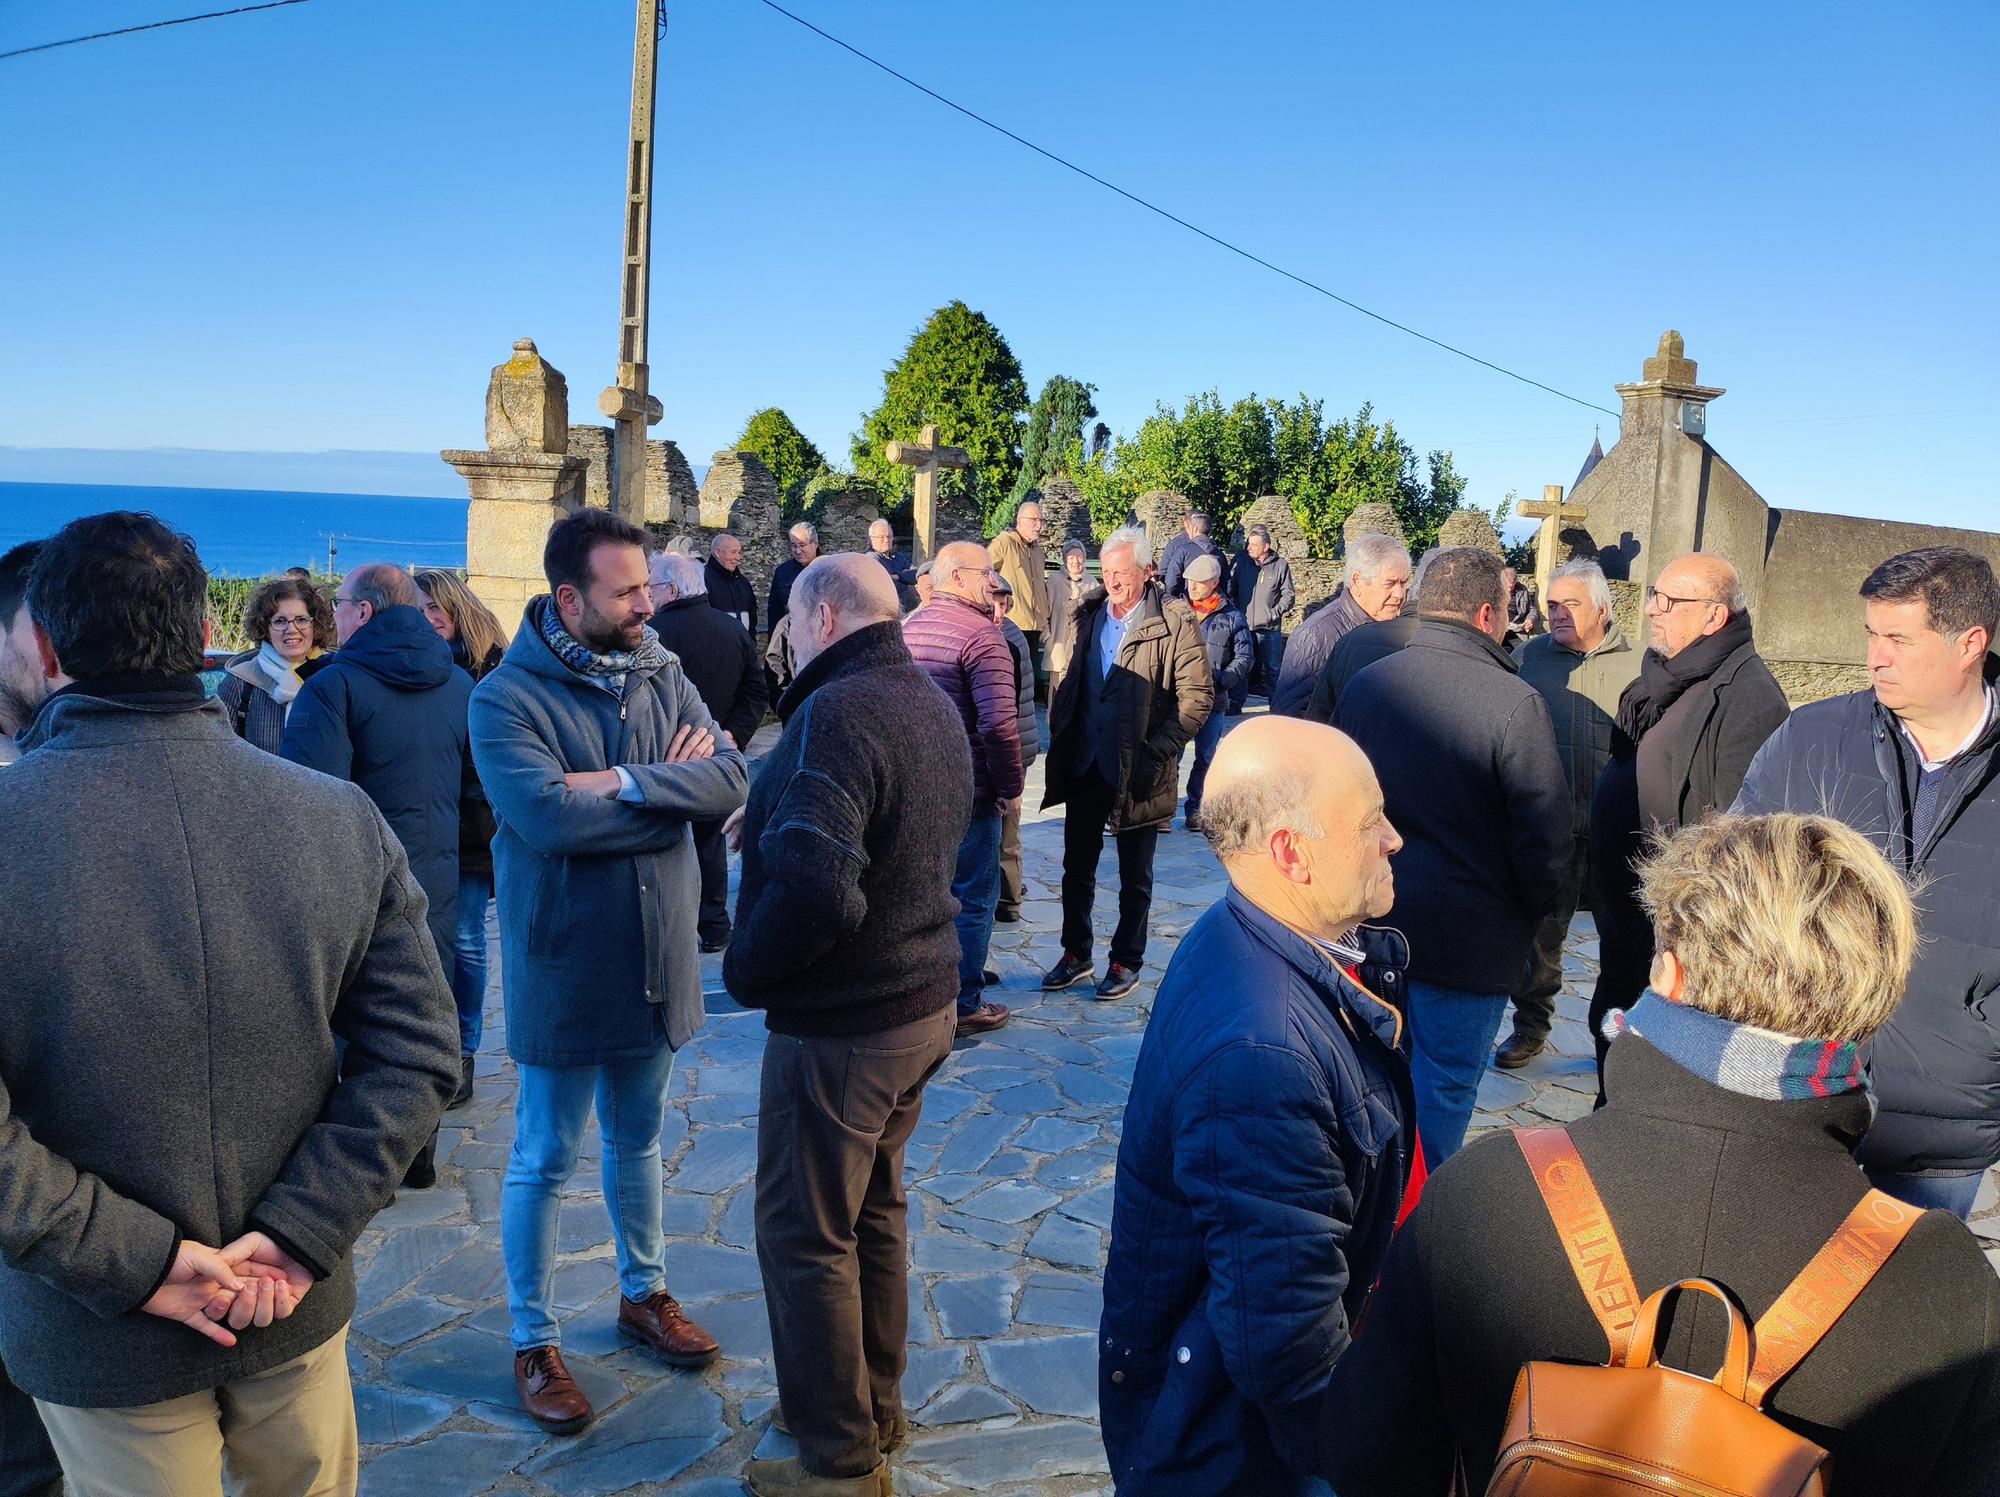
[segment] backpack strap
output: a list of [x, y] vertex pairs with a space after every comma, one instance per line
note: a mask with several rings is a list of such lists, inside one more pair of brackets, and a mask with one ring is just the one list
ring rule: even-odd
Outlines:
[[1527, 1162], [1588, 1305], [1603, 1329], [1610, 1347], [1609, 1363], [1622, 1363], [1643, 1301], [1619, 1241], [1595, 1186], [1565, 1129], [1553, 1127], [1515, 1128], [1512, 1133]]
[[1747, 1388], [1747, 1402], [1760, 1409], [1774, 1385], [1794, 1369], [1857, 1298], [1923, 1215], [1922, 1211], [1871, 1188], [1755, 1326], [1755, 1357]]

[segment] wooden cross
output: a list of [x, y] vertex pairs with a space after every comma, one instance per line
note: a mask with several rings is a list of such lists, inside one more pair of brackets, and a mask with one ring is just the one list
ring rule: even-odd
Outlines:
[[1564, 488], [1559, 485], [1545, 485], [1543, 500], [1526, 502], [1519, 505], [1516, 512], [1525, 518], [1540, 518], [1543, 522], [1537, 534], [1535, 573], [1537, 594], [1546, 609], [1547, 591], [1556, 568], [1561, 529], [1566, 522], [1588, 519], [1588, 507], [1563, 504]]
[[888, 461], [914, 468], [913, 533], [913, 566], [920, 566], [934, 558], [936, 547], [936, 477], [941, 468], [964, 468], [969, 466], [969, 454], [962, 448], [939, 445], [939, 428], [934, 423], [923, 426], [918, 442], [891, 441], [886, 445], [885, 454]]

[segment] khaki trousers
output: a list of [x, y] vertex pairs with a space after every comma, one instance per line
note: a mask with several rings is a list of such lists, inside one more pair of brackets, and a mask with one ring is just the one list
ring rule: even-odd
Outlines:
[[358, 1481], [357, 1435], [344, 1329], [317, 1349], [269, 1371], [202, 1392], [135, 1408], [82, 1409], [36, 1401], [64, 1471], [67, 1497], [209, 1497], [226, 1489], [231, 1497], [353, 1497]]

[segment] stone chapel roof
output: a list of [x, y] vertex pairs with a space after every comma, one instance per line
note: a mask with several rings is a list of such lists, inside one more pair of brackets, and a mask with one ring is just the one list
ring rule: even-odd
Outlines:
[[1571, 487], [1572, 493], [1576, 489], [1601, 461], [1604, 455], [1600, 438], [1594, 434], [1592, 445]]

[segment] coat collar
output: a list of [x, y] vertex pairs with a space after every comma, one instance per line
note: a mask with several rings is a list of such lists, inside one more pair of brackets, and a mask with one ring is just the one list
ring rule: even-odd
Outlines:
[[235, 733], [219, 700], [203, 697], [198, 677], [191, 677], [193, 693], [181, 689], [127, 693], [112, 691], [97, 683], [74, 683], [44, 700], [33, 720], [18, 735], [17, 742], [22, 754], [49, 743], [82, 748], [104, 743], [129, 741], [137, 737], [232, 738]]
[[[1224, 899], [1244, 927], [1314, 986], [1331, 1008], [1341, 1011], [1351, 1023], [1362, 1025], [1390, 1050], [1400, 1049], [1404, 1021], [1400, 1008], [1350, 979], [1326, 949], [1310, 941], [1259, 908], [1232, 885]], [[1402, 972], [1408, 961], [1408, 946], [1401, 933], [1388, 927], [1361, 926], [1354, 937], [1368, 957], [1363, 969], [1395, 974], [1392, 985], [1400, 988]]]
[[912, 664], [912, 657], [904, 641], [900, 621], [886, 621], [857, 630], [820, 653], [800, 671], [781, 697], [776, 710], [781, 720], [788, 720], [814, 692], [830, 682], [851, 675], [888, 666]]
[[1604, 1081], [1608, 1108], [1714, 1130], [1785, 1141], [1798, 1146], [1851, 1153], [1869, 1128], [1875, 1108], [1866, 1089], [1824, 1097], [1779, 1101], [1748, 1097], [1709, 1082], [1676, 1063], [1638, 1034], [1621, 1034], [1605, 1056]]
[[1524, 653], [1534, 649], [1544, 641], [1549, 654], [1566, 655], [1579, 659], [1588, 660], [1608, 655], [1633, 652], [1633, 644], [1615, 618], [1609, 623], [1606, 635], [1597, 647], [1585, 652], [1574, 651], [1557, 643], [1551, 633], [1538, 636], [1523, 646]]
[[1484, 658], [1501, 667], [1511, 674], [1519, 674], [1519, 663], [1497, 643], [1470, 625], [1457, 619], [1437, 616], [1420, 616], [1420, 622], [1409, 643], [1411, 647], [1430, 647], [1473, 658]]

